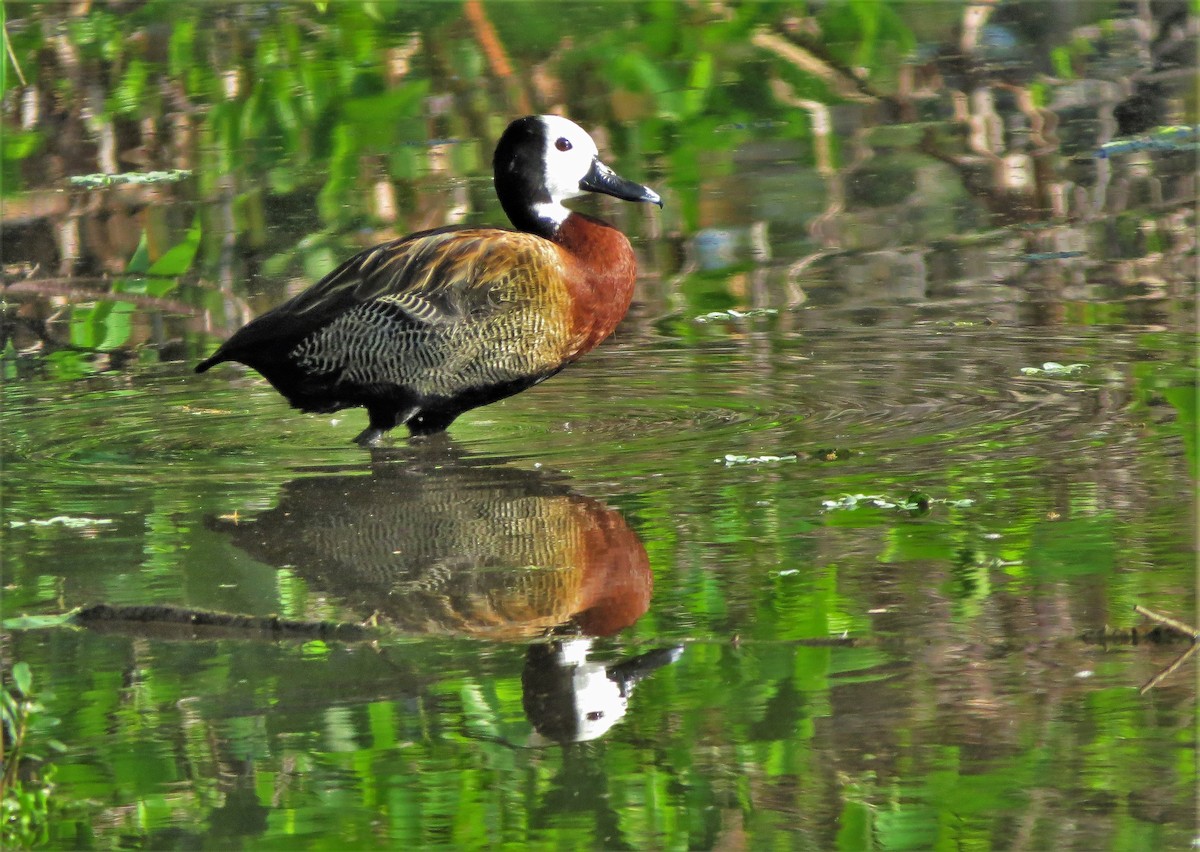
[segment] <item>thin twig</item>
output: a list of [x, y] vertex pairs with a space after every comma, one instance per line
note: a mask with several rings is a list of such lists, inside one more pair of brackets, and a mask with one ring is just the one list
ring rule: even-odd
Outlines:
[[11, 42], [7, 32], [7, 26], [6, 23], [2, 32], [6, 50], [22, 86], [28, 85], [16, 56], [13, 50]]
[[1134, 610], [1145, 617], [1191, 638], [1194, 642], [1200, 638], [1200, 629], [1186, 623], [1148, 609], [1140, 605], [1135, 605]]
[[1193, 643], [1167, 667], [1161, 671], [1139, 689], [1139, 694], [1144, 695], [1160, 683], [1184, 664], [1188, 658], [1192, 656], [1200, 645]]
[[868, 89], [865, 82], [848, 69], [836, 66], [826, 57], [818, 56], [812, 48], [799, 45], [776, 33], [760, 30], [752, 35], [751, 41], [753, 45], [776, 55], [805, 72], [823, 80], [840, 96], [852, 101], [874, 103], [880, 99]]
[[[505, 82], [514, 82], [512, 65], [501, 41], [480, 0], [466, 0], [463, 7], [464, 14], [471, 26], [477, 42], [486, 57], [492, 73]], [[521, 111], [527, 113], [532, 111], [528, 97], [523, 87], [517, 85], [517, 95]]]
[[[57, 279], [25, 279], [0, 285], [0, 299], [6, 296], [34, 295], [39, 296], [56, 296], [65, 298], [73, 304], [85, 302], [116, 301], [128, 302], [145, 308], [161, 310], [186, 316], [196, 316], [199, 312], [197, 308], [174, 300], [142, 294], [117, 292], [97, 292], [73, 285], [81, 282], [92, 283], [111, 283], [110, 279], [98, 278], [61, 278]], [[146, 276], [135, 276], [141, 280]]]

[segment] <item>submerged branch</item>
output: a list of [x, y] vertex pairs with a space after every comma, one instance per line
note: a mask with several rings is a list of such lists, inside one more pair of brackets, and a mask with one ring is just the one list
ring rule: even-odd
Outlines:
[[1194, 643], [1188, 648], [1171, 663], [1152, 678], [1139, 689], [1139, 695], [1144, 695], [1159, 684], [1183, 665], [1196, 651], [1199, 646]]
[[751, 42], [754, 46], [774, 54], [804, 72], [822, 80], [839, 96], [851, 101], [866, 103], [873, 103], [879, 100], [878, 96], [871, 92], [865, 82], [850, 70], [834, 63], [830, 57], [817, 55], [818, 45], [801, 46], [776, 33], [760, 30], [751, 37]]
[[1192, 639], [1193, 643], [1200, 638], [1200, 629], [1165, 615], [1158, 613], [1140, 605], [1135, 605], [1134, 611], [1149, 619], [1165, 626]]
[[111, 301], [129, 302], [144, 308], [156, 309], [186, 316], [194, 316], [199, 313], [194, 307], [178, 301], [142, 294], [106, 291], [98, 292], [84, 288], [79, 284], [96, 283], [111, 284], [111, 280], [106, 278], [68, 278], [27, 279], [5, 284], [0, 292], [4, 297], [26, 295], [63, 297], [73, 304], [88, 302]]
[[361, 625], [335, 622], [290, 620], [272, 616], [259, 617], [162, 605], [142, 606], [118, 606], [96, 603], [71, 613], [70, 622], [94, 630], [143, 635], [152, 634], [157, 638], [191, 639], [210, 638], [233, 638], [310, 641], [316, 639], [328, 641], [363, 642], [382, 638], [382, 631]]

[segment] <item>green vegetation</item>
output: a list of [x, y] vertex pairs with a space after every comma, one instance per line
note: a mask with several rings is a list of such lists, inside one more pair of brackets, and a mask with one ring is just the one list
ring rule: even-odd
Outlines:
[[61, 753], [67, 750], [62, 743], [48, 735], [48, 731], [59, 723], [58, 719], [47, 714], [44, 705], [34, 695], [31, 669], [25, 661], [13, 665], [10, 672], [11, 684], [0, 689], [0, 823], [0, 846], [26, 848], [45, 843], [50, 837], [54, 767], [39, 750], [44, 748]]

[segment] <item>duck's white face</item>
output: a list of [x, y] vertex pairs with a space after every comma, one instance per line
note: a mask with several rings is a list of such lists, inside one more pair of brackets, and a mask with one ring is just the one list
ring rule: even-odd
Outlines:
[[493, 163], [497, 193], [510, 221], [519, 229], [551, 237], [572, 213], [562, 202], [589, 192], [595, 192], [630, 201], [662, 204], [661, 198], [653, 190], [619, 176], [599, 160], [596, 144], [584, 130], [573, 122], [559, 116], [525, 116], [512, 122], [498, 141]]
[[598, 156], [598, 149], [590, 135], [575, 123], [561, 116], [545, 115], [538, 117], [545, 129], [545, 146], [543, 155], [545, 186], [551, 200], [533, 205], [537, 216], [561, 224], [571, 212], [561, 202], [582, 195], [587, 191], [581, 187], [581, 183], [591, 170]]

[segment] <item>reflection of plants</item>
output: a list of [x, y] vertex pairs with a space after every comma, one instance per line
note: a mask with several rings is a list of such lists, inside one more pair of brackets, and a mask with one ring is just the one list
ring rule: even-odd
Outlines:
[[[1200, 476], [1200, 407], [1198, 390], [1200, 384], [1195, 366], [1186, 363], [1174, 364], [1147, 361], [1133, 365], [1133, 410], [1152, 423], [1155, 429], [1179, 434], [1193, 477]], [[1180, 352], [1171, 355], [1179, 360], [1192, 354]]]
[[[114, 282], [111, 293], [162, 298], [178, 287], [179, 279], [191, 266], [200, 243], [201, 231], [200, 221], [198, 216], [182, 241], [165, 252], [155, 262], [150, 260], [147, 236], [144, 231], [138, 247], [126, 268], [126, 276]], [[103, 351], [110, 351], [125, 345], [132, 337], [135, 303], [118, 299], [101, 299], [90, 307], [75, 307], [71, 317], [71, 344], [80, 348]]]
[[[46, 729], [57, 724], [58, 720], [45, 715], [43, 706], [32, 696], [32, 673], [27, 663], [19, 662], [12, 669], [12, 686], [0, 691], [0, 720], [3, 736], [0, 740], [0, 763], [4, 764], [0, 778], [0, 845], [27, 847], [47, 841], [48, 837], [52, 767], [46, 767], [39, 773], [22, 776], [22, 764], [42, 763], [43, 757], [31, 751], [32, 742], [44, 737]], [[45, 737], [44, 744], [56, 751], [64, 751], [65, 747], [56, 740]]]

